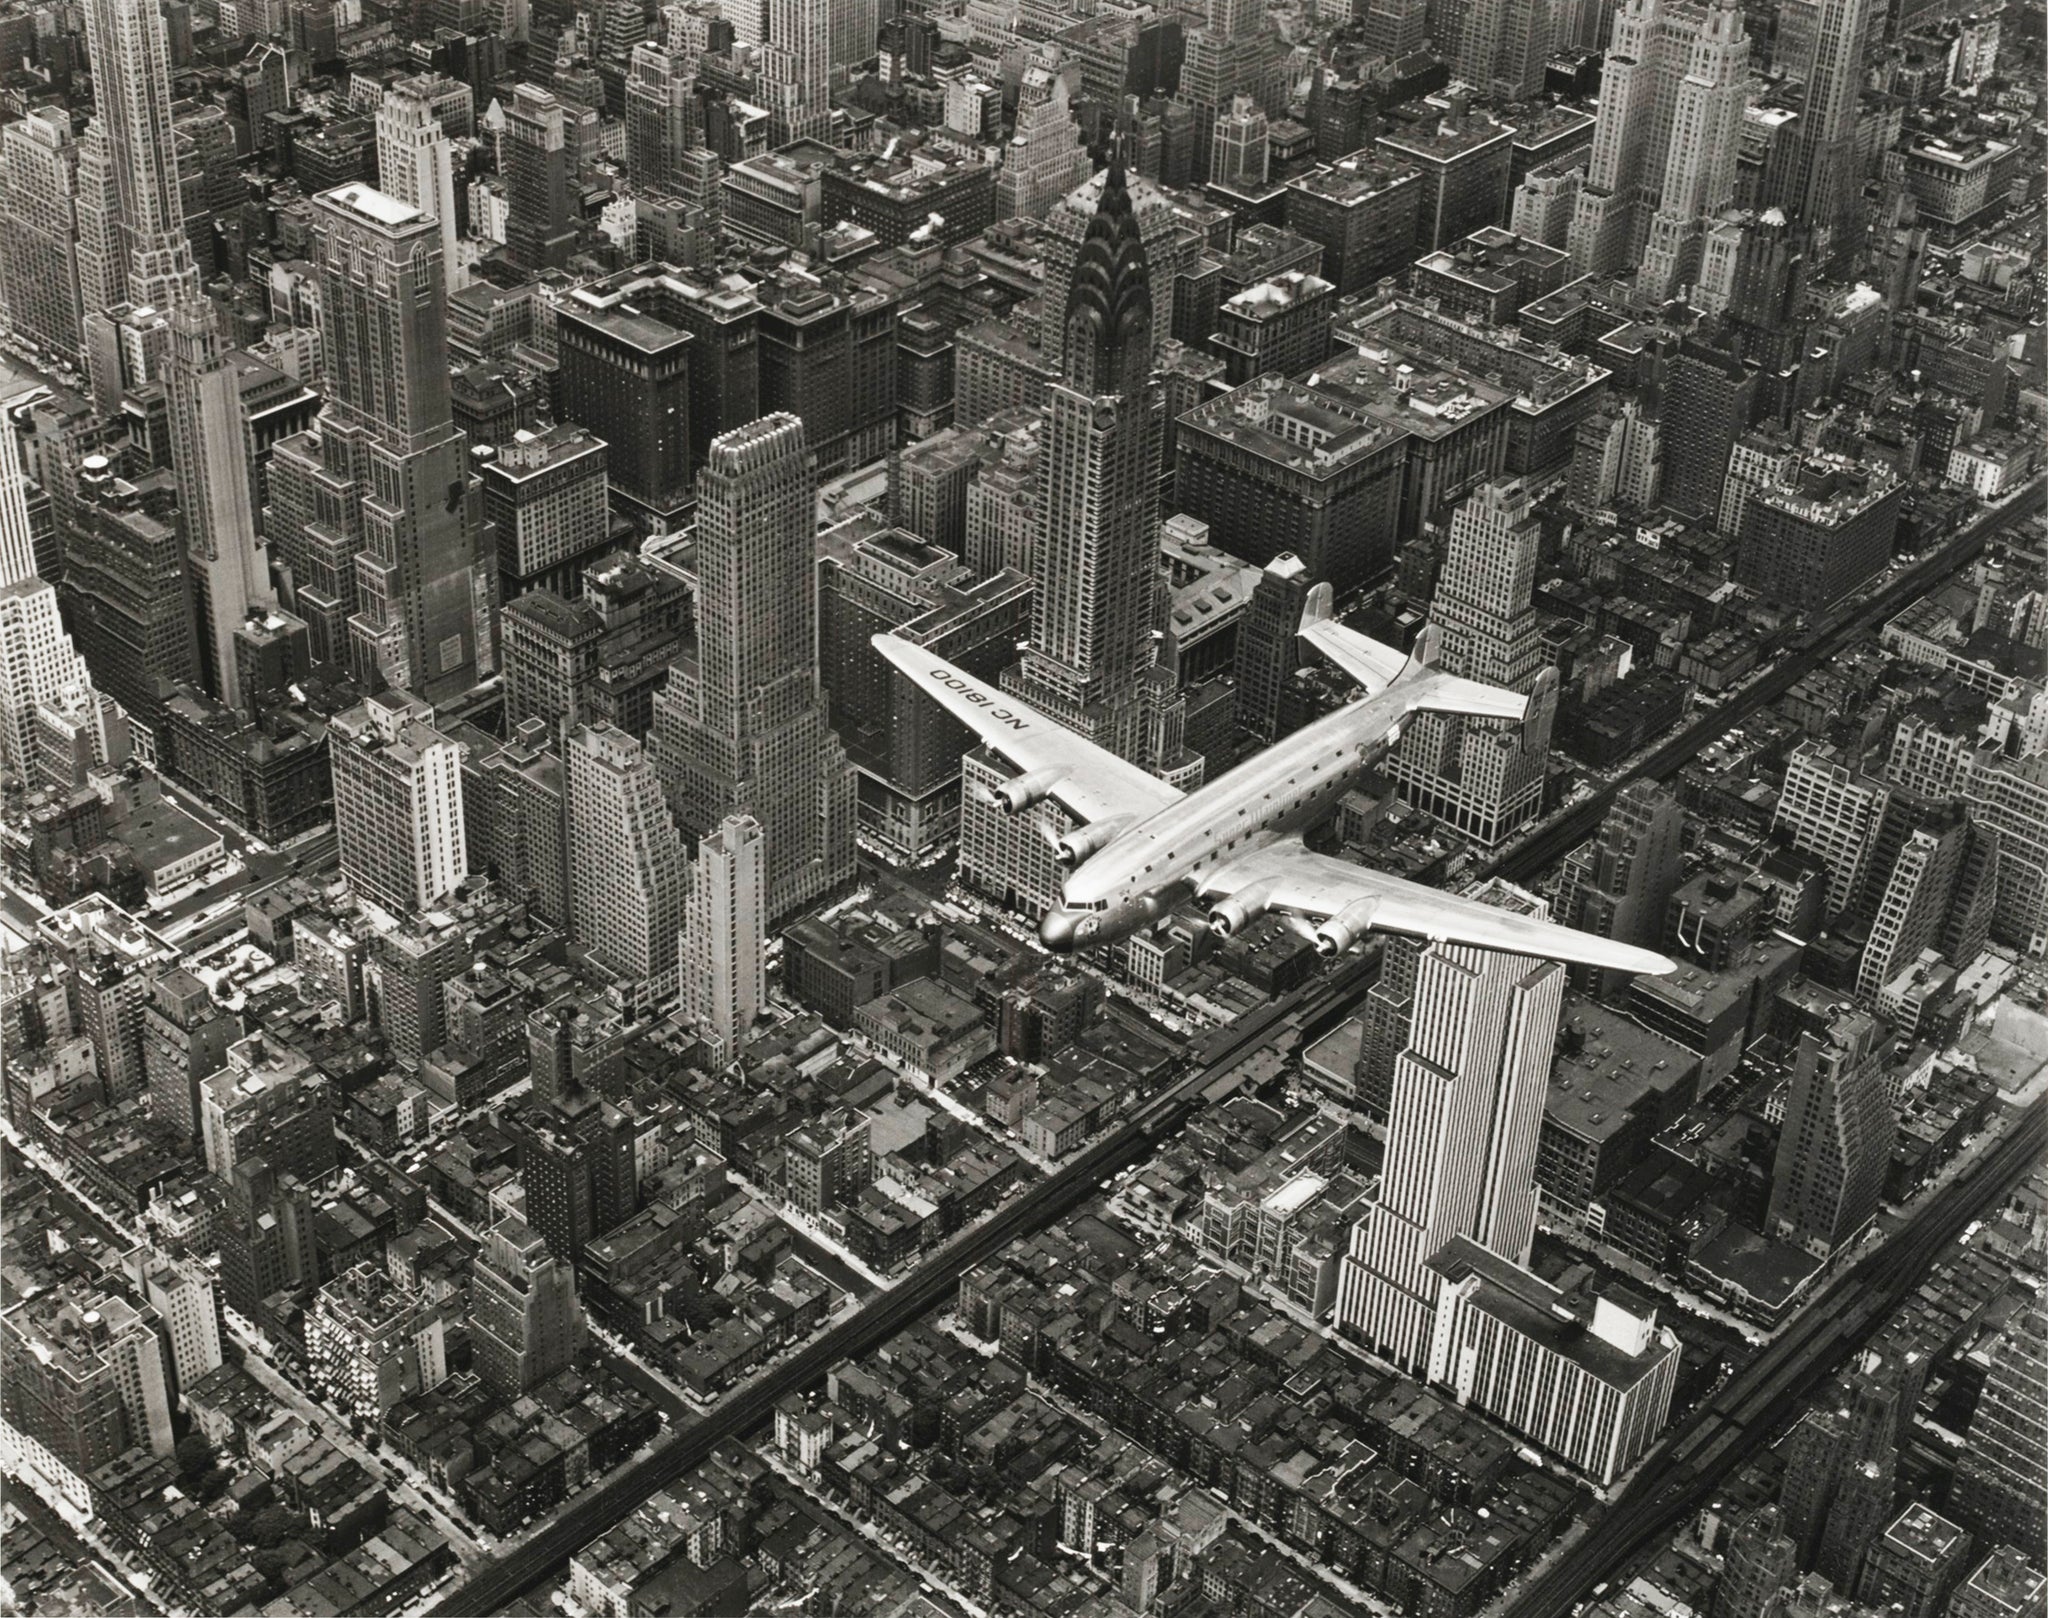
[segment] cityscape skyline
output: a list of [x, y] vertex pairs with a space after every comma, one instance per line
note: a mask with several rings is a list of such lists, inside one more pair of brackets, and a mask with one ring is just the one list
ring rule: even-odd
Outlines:
[[983, 1618], [2021, 1618], [2048, 1600], [2048, 348], [2048, 12], [1989, 0], [1227, 0], [1007, 7], [922, 0], [0, 1], [0, 1301], [0, 1607], [25, 1613]]

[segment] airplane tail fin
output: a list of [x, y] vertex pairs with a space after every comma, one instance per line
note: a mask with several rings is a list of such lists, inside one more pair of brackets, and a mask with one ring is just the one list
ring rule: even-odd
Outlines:
[[1298, 633], [1306, 635], [1316, 626], [1330, 621], [1334, 615], [1334, 594], [1332, 586], [1326, 582], [1313, 585], [1305, 600]]
[[1395, 683], [1416, 678], [1433, 669], [1437, 664], [1440, 653], [1439, 631], [1434, 624], [1426, 623], [1420, 630], [1407, 659], [1396, 679]]

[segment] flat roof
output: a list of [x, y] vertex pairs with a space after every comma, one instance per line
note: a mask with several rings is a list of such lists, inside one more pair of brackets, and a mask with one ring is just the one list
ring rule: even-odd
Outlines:
[[322, 194], [322, 200], [337, 208], [352, 212], [373, 222], [392, 227], [413, 222], [424, 217], [420, 210], [362, 182], [352, 182]]

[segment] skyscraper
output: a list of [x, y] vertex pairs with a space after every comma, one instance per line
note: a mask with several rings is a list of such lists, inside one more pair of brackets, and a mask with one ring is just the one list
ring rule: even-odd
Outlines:
[[[1145, 243], [1119, 155], [1102, 176], [1067, 285], [1061, 320], [1061, 378], [1050, 389], [1042, 444], [1046, 497], [1031, 641], [1021, 664], [1006, 678], [1006, 687], [1043, 712], [1124, 758], [1146, 762], [1151, 743], [1146, 696], [1161, 598], [1156, 498], [1159, 421], [1149, 384], [1156, 312]], [[1089, 186], [1062, 205], [1086, 208]]]
[[1869, 29], [1870, 0], [1820, 0], [1812, 54], [1806, 70], [1806, 95], [1800, 118], [1793, 194], [1796, 214], [1817, 245], [1813, 260], [1841, 272], [1851, 266], [1862, 244], [1861, 183], [1856, 128], [1863, 76], [1864, 48]]
[[161, 1320], [173, 1378], [169, 1393], [174, 1403], [188, 1387], [224, 1363], [221, 1342], [223, 1333], [218, 1289], [211, 1271], [195, 1261], [170, 1256], [146, 1247], [137, 1247], [124, 1256], [124, 1267], [141, 1294]]
[[362, 184], [348, 184], [314, 198], [313, 257], [318, 277], [325, 402], [313, 431], [280, 441], [273, 450], [270, 475], [272, 534], [295, 584], [294, 609], [308, 624], [316, 658], [350, 662], [365, 685], [410, 690], [432, 702], [461, 691], [495, 667], [493, 570], [482, 566], [465, 442], [452, 418], [440, 228], [424, 213]]
[[89, 688], [89, 675], [62, 622], [56, 589], [37, 575], [18, 440], [12, 422], [0, 421], [0, 764], [26, 783], [36, 780], [35, 713], [38, 704], [59, 699], [68, 691]]
[[1890, 1038], [1867, 1011], [1847, 1009], [1836, 1012], [1824, 1034], [1809, 1031], [1803, 1036], [1794, 1069], [1774, 1165], [1768, 1216], [1768, 1232], [1823, 1257], [1859, 1239], [1879, 1208], [1896, 1129], [1883, 1071]]
[[252, 610], [275, 604], [265, 549], [256, 532], [255, 454], [242, 404], [237, 371], [231, 366], [208, 299], [194, 295], [171, 312], [172, 342], [166, 369], [173, 466], [178, 476], [181, 514], [196, 611], [201, 680], [207, 690], [232, 709], [247, 705], [236, 638]]
[[[1653, 949], [1660, 946], [1666, 910], [1678, 881], [1686, 812], [1675, 796], [1656, 782], [1637, 779], [1618, 793], [1595, 838], [1567, 857], [1557, 897], [1557, 917], [1563, 924], [1604, 937]], [[1622, 975], [1613, 973], [1600, 987], [1612, 989]], [[1588, 973], [1590, 980], [1601, 980], [1599, 973]]]
[[751, 815], [733, 814], [699, 844], [698, 857], [690, 876], [687, 921], [681, 936], [680, 972], [687, 1013], [722, 1062], [734, 1056], [766, 1002], [766, 878], [762, 831]]
[[108, 148], [121, 272], [120, 294], [129, 304], [170, 310], [198, 291], [197, 271], [184, 230], [174, 136], [166, 27], [154, 0], [93, 0], [86, 8], [86, 30], [96, 98], [95, 122], [103, 131]]
[[639, 988], [649, 1002], [665, 1000], [675, 994], [678, 942], [688, 879], [687, 856], [655, 771], [638, 741], [610, 724], [578, 726], [564, 746], [568, 801], [571, 933], [606, 967]]
[[[1612, 39], [1606, 55], [1592, 153], [1568, 237], [1575, 272], [1604, 276], [1643, 262], [1653, 220], [1671, 193], [1672, 221], [1666, 235], [1675, 242], [1698, 212], [1718, 208], [1724, 183], [1731, 186], [1744, 83], [1738, 69], [1747, 52], [1740, 9], [1722, 0], [1626, 0], [1614, 14]], [[1680, 135], [1680, 102], [1685, 106], [1685, 135]], [[1725, 127], [1718, 146], [1707, 143]]]
[[453, 146], [436, 113], [434, 79], [411, 76], [388, 86], [377, 108], [376, 125], [379, 189], [386, 195], [434, 219], [440, 230], [442, 272], [450, 292], [467, 285], [468, 273], [460, 253], [453, 169]]
[[576, 241], [570, 205], [571, 159], [567, 141], [565, 108], [553, 94], [530, 83], [520, 83], [505, 106], [505, 125], [501, 147], [505, 171], [508, 210], [505, 229], [506, 254], [521, 269], [565, 268]]
[[43, 1446], [70, 1471], [83, 1478], [135, 1446], [163, 1456], [172, 1453], [170, 1370], [164, 1342], [146, 1316], [124, 1297], [84, 1288], [34, 1291], [0, 1315], [0, 1406], [10, 1427]]
[[[1516, 1265], [1526, 1262], [1534, 1232], [1536, 1197], [1534, 1169], [1550, 1060], [1566, 979], [1558, 963], [1440, 942], [1424, 950], [1417, 964], [1408, 1047], [1397, 1061], [1380, 1194], [1356, 1229], [1339, 1274], [1338, 1328], [1412, 1373], [1427, 1365], [1441, 1279], [1429, 1261], [1451, 1238], [1463, 1236]], [[1543, 902], [1501, 883], [1481, 896], [1509, 911], [1540, 916]]]
[[189, 1143], [200, 1135], [200, 1088], [203, 1081], [225, 1065], [228, 1048], [240, 1031], [239, 1020], [215, 1002], [208, 987], [188, 969], [180, 966], [158, 974], [143, 1012], [143, 1060], [148, 1079], [151, 1117]]
[[850, 763], [828, 724], [817, 664], [814, 471], [802, 420], [780, 412], [713, 439], [699, 483], [697, 665], [678, 664], [656, 701], [650, 748], [684, 836], [702, 838], [734, 810], [752, 814], [765, 837], [769, 919], [778, 922], [847, 881], [853, 874], [854, 781]]
[[0, 285], [5, 287], [9, 322], [15, 332], [32, 344], [52, 350], [76, 365], [82, 357], [77, 191], [80, 149], [63, 108], [38, 107], [0, 128], [0, 214], [5, 219], [5, 232], [0, 234]]
[[329, 726], [336, 829], [343, 871], [357, 891], [402, 915], [428, 906], [457, 888], [467, 872], [460, 745], [433, 727], [430, 707], [406, 693], [393, 690], [338, 715]]
[[471, 1327], [477, 1375], [503, 1398], [515, 1398], [573, 1363], [583, 1337], [584, 1322], [571, 1265], [551, 1252], [542, 1236], [517, 1217], [507, 1216], [489, 1228], [473, 1273], [471, 1287]]
[[1505, 102], [1519, 101], [1541, 93], [1545, 68], [1551, 49], [1551, 17], [1549, 7], [1540, 0], [1467, 0], [1458, 37], [1453, 43], [1454, 70], [1460, 79]]
[[2048, 1311], [2038, 1303], [2012, 1318], [1991, 1357], [1991, 1368], [1970, 1424], [1967, 1447], [1958, 1462], [1951, 1511], [1984, 1540], [2038, 1547], [2048, 1535], [2048, 1477], [2040, 1461], [2048, 1449]]
[[1546, 658], [1533, 597], [1541, 536], [1529, 489], [1518, 480], [1483, 484], [1456, 508], [1431, 610], [1445, 672], [1529, 694], [1529, 715], [1519, 724], [1435, 714], [1415, 715], [1388, 761], [1403, 797], [1485, 844], [1495, 843], [1540, 812], [1558, 681]]
[[[803, 139], [829, 139], [831, 124], [829, 96], [833, 58], [831, 40], [834, 0], [766, 0], [767, 40], [760, 52], [760, 92], [770, 114], [770, 145], [780, 145]], [[873, 47], [875, 29], [867, 29], [867, 47]]]
[[1733, 204], [1736, 168], [1749, 74], [1749, 45], [1742, 8], [1732, 0], [1712, 0], [1690, 38], [1684, 70], [1673, 97], [1667, 158], [1635, 286], [1644, 301], [1662, 301], [1698, 280], [1704, 225]]
[[1712, 1618], [1771, 1618], [1780, 1588], [1796, 1578], [1796, 1545], [1783, 1530], [1781, 1510], [1774, 1504], [1766, 1504], [1747, 1514], [1733, 1531], [1723, 1557], [1723, 1570], [1714, 1590]]

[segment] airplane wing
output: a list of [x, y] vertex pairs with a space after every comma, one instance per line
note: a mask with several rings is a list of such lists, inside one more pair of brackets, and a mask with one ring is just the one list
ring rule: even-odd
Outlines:
[[1331, 586], [1320, 583], [1309, 592], [1297, 635], [1362, 687], [1368, 697], [1398, 685], [1407, 693], [1409, 709], [1520, 721], [1527, 718], [1531, 700], [1520, 693], [1438, 671], [1438, 633], [1434, 626], [1424, 626], [1411, 653], [1405, 654], [1341, 623], [1333, 615]]
[[1215, 868], [1202, 884], [1204, 898], [1235, 898], [1246, 911], [1279, 910], [1319, 922], [1318, 949], [1339, 954], [1370, 929], [1435, 941], [1451, 941], [1560, 961], [1637, 973], [1662, 974], [1676, 970], [1675, 963], [1660, 954], [1414, 883], [1306, 849], [1297, 839], [1287, 839]]
[[1179, 790], [950, 664], [933, 653], [891, 634], [873, 636], [874, 647], [918, 688], [941, 703], [972, 730], [979, 740], [1021, 771], [1051, 776], [1050, 795], [1077, 818], [1088, 823], [1120, 815], [1142, 820], [1184, 796]]

